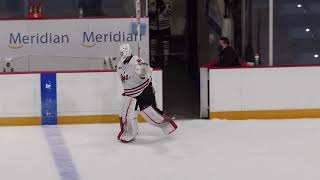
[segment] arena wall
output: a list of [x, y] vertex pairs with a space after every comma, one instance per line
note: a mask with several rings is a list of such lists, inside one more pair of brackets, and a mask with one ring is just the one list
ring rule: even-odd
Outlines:
[[[209, 98], [209, 117], [216, 119], [232, 119], [236, 120], [245, 119], [282, 119], [305, 118], [320, 118], [320, 87], [318, 78], [320, 77], [320, 67], [314, 66], [307, 66], [305, 67], [273, 67], [251, 68], [209, 69], [209, 87], [207, 91]], [[205, 112], [205, 102], [202, 102], [202, 112]], [[202, 91], [206, 90], [202, 86]], [[202, 76], [204, 75], [202, 71]]]
[[[2, 95], [0, 103], [0, 125], [8, 126], [11, 125], [38, 125], [45, 124], [42, 110], [51, 104], [45, 105], [41, 95], [43, 91], [41, 87], [42, 76], [48, 74], [56, 74], [56, 98], [57, 124], [101, 123], [111, 123], [119, 121], [118, 116], [121, 106], [121, 98], [122, 90], [121, 83], [118, 78], [116, 72], [110, 71], [93, 71], [91, 72], [64, 72], [30, 73], [0, 74], [0, 80], [1, 86], [0, 91]], [[159, 106], [162, 110], [162, 71], [154, 71], [153, 76], [153, 83], [156, 93], [156, 98]], [[52, 104], [54, 104], [54, 98], [52, 98]], [[52, 88], [51, 85], [47, 87]]]

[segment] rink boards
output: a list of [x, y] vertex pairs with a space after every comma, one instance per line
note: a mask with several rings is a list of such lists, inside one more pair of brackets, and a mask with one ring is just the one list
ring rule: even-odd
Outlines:
[[[53, 124], [70, 124], [93, 123], [111, 123], [119, 121], [118, 116], [121, 105], [121, 98], [122, 90], [121, 83], [118, 78], [116, 72], [110, 71], [111, 72], [101, 71], [82, 72], [57, 72], [35, 73], [28, 73], [0, 74], [0, 82], [1, 86], [0, 91], [1, 95], [0, 108], [0, 125], [6, 126], [15, 125], [30, 125]], [[162, 71], [154, 71], [153, 76], [153, 85], [155, 89], [158, 106], [162, 109]], [[57, 122], [53, 121], [56, 112]]]
[[286, 119], [309, 118], [320, 118], [320, 98], [319, 94], [320, 90], [319, 78], [320, 76], [320, 67], [314, 66], [307, 66], [305, 67], [272, 67], [250, 68], [234, 68], [224, 69], [214, 68], [216, 69], [201, 68], [201, 116], [217, 119], [229, 119], [233, 120], [250, 119]]

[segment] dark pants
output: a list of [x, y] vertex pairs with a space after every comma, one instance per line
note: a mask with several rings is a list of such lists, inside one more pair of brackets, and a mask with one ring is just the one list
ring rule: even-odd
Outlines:
[[155, 92], [153, 88], [152, 83], [150, 83], [141, 94], [137, 97], [136, 98], [137, 100], [136, 111], [139, 106], [140, 111], [142, 111], [150, 106], [152, 107], [161, 114], [163, 114], [163, 112], [157, 108], [156, 100], [155, 96]]
[[152, 67], [161, 67], [165, 65], [167, 63], [168, 57], [170, 54], [170, 43], [171, 31], [169, 27], [168, 29], [160, 30], [150, 30], [150, 51], [151, 59], [150, 63]]

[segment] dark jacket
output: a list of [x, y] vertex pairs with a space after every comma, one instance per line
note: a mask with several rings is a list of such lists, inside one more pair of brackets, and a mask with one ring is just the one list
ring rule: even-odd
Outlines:
[[220, 54], [220, 59], [218, 65], [218, 66], [225, 67], [240, 66], [239, 58], [235, 51], [230, 47], [227, 47], [221, 51]]

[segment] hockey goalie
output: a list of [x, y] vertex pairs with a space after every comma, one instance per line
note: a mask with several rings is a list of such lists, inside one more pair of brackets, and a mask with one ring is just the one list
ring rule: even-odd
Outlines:
[[120, 117], [120, 125], [121, 129], [117, 139], [124, 143], [130, 142], [134, 140], [138, 133], [138, 123], [137, 118], [139, 110], [140, 113], [147, 122], [161, 129], [165, 135], [169, 135], [177, 129], [177, 126], [173, 119], [169, 117], [163, 115], [162, 111], [157, 108], [154, 89], [153, 89], [151, 76], [152, 72], [152, 68], [140, 58], [138, 56], [132, 55], [132, 51], [129, 44], [122, 44], [120, 47], [120, 53], [121, 59], [117, 67], [117, 72], [121, 79], [124, 91], [123, 96], [121, 112]]

